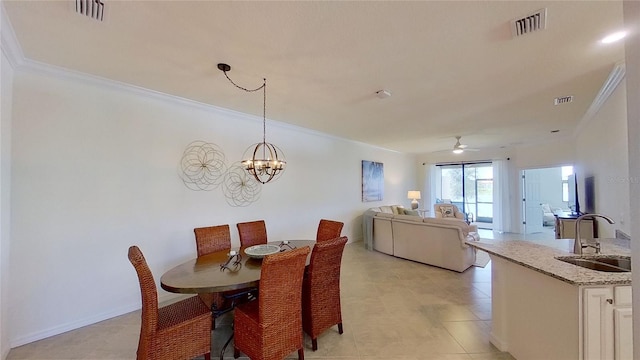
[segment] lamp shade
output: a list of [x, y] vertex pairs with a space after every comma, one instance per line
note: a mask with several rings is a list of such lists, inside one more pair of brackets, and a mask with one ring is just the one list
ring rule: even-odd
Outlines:
[[407, 199], [421, 199], [421, 195], [420, 191], [408, 191]]

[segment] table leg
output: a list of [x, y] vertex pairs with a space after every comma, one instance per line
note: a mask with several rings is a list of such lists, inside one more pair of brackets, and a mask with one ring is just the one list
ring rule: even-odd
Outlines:
[[[229, 338], [225, 343], [221, 350], [220, 355], [220, 360], [223, 360], [225, 351], [226, 351], [227, 346], [228, 346], [233, 338], [234, 333], [232, 332]], [[233, 326], [232, 327], [233, 329]]]

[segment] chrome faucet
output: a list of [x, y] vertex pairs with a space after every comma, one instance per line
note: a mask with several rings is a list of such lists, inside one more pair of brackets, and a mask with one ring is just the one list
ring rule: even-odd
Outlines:
[[575, 230], [574, 253], [577, 254], [582, 254], [583, 247], [592, 247], [596, 249], [596, 253], [600, 253], [600, 245], [596, 240], [596, 244], [594, 245], [587, 244], [583, 245], [581, 241], [580, 230], [580, 223], [582, 219], [599, 217], [607, 220], [610, 224], [614, 224], [615, 222], [614, 220], [607, 216], [599, 214], [585, 214], [578, 217], [575, 222]]

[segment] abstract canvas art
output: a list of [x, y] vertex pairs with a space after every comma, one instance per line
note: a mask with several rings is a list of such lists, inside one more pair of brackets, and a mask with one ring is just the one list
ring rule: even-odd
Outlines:
[[383, 200], [384, 188], [384, 178], [383, 163], [363, 160], [362, 163], [362, 202], [379, 201]]

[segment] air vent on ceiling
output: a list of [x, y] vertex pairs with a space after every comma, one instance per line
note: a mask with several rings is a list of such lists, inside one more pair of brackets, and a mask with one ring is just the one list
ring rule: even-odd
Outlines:
[[546, 8], [537, 11], [529, 15], [525, 16], [521, 18], [512, 20], [512, 28], [513, 38], [517, 37], [534, 32], [546, 29]]
[[573, 96], [565, 96], [563, 97], [559, 97], [554, 99], [554, 105], [559, 105], [569, 103], [573, 101]]
[[104, 2], [101, 0], [76, 0], [75, 7], [77, 13], [84, 15], [96, 20], [100, 21], [104, 21]]

